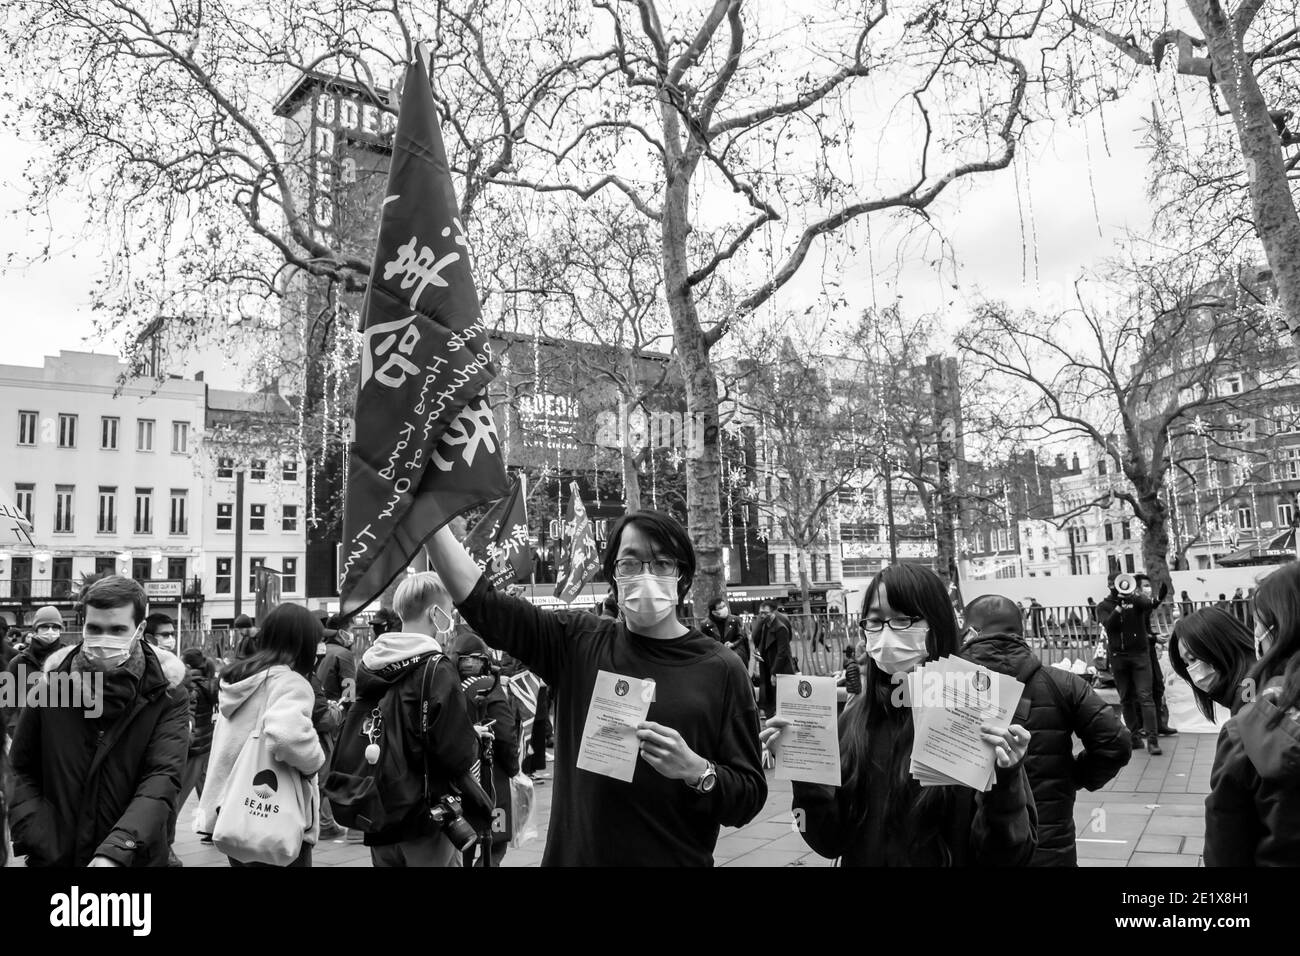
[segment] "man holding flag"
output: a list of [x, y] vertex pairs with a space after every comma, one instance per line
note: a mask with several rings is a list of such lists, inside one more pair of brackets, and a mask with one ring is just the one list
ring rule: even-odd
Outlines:
[[[426, 67], [424, 48], [406, 72], [375, 256], [362, 314], [363, 342], [345, 513], [340, 590], [341, 616], [346, 619], [378, 597], [412, 563], [430, 535], [464, 510], [506, 495], [506, 477], [486, 388], [495, 372], [473, 280], [466, 232], [460, 218]], [[321, 788], [341, 819], [345, 809], [364, 831], [376, 866], [456, 866], [461, 858], [429, 811], [455, 791], [489, 819], [494, 806], [469, 770], [479, 752], [479, 740], [467, 712], [464, 693], [440, 642], [450, 631], [437, 623], [446, 595], [435, 575], [423, 574], [406, 579], [395, 595], [404, 630], [385, 634], [366, 652], [359, 669], [357, 696]], [[414, 795], [397, 820], [377, 822], [370, 801], [375, 793]], [[354, 786], [388, 749], [373, 791]], [[378, 754], [358, 747], [358, 737], [368, 737]], [[375, 713], [387, 714], [387, 723], [365, 723]]]
[[[619, 599], [621, 620], [602, 619], [586, 610], [544, 611], [521, 599], [496, 590], [448, 527], [433, 536], [427, 551], [464, 619], [492, 646], [505, 650], [555, 689], [557, 703], [555, 793], [542, 865], [577, 866], [590, 865], [711, 866], [721, 825], [743, 826], [760, 811], [768, 794], [755, 733], [757, 714], [747, 672], [733, 652], [676, 619], [675, 610], [690, 588], [696, 563], [692, 544], [679, 522], [657, 511], [627, 514], [612, 530], [602, 567]], [[646, 717], [618, 745], [627, 762], [620, 768], [593, 769], [580, 759], [591, 739], [587, 724], [601, 686], [626, 695], [633, 680], [641, 684]]]

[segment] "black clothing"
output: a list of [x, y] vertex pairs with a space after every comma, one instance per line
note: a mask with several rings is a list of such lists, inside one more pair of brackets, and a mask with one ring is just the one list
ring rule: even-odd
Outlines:
[[775, 714], [775, 690], [774, 677], [779, 674], [795, 674], [794, 659], [791, 650], [792, 631], [789, 619], [784, 615], [776, 611], [755, 623], [753, 639], [754, 649], [760, 659], [760, 673], [763, 713], [769, 717]]
[[327, 632], [324, 656], [317, 666], [316, 675], [327, 699], [331, 701], [343, 701], [355, 681], [356, 671], [352, 649], [343, 646], [338, 637], [338, 631]]
[[512, 806], [510, 780], [520, 772], [520, 718], [513, 700], [507, 693], [505, 686], [488, 674], [462, 680], [462, 686], [471, 718], [476, 724], [487, 725], [490, 720], [493, 739], [493, 764], [491, 770], [491, 779], [482, 781], [485, 790], [494, 796], [497, 815], [493, 822], [492, 841], [494, 845], [508, 843], [513, 832]]
[[[542, 611], [520, 598], [494, 591], [482, 577], [458, 609], [488, 644], [501, 648], [522, 661], [554, 690], [557, 707], [555, 793], [542, 865], [711, 866], [720, 826], [744, 826], [762, 809], [768, 791], [761, 764], [749, 678], [737, 657], [695, 629], [676, 639], [654, 639], [630, 632], [622, 623], [575, 610]], [[646, 718], [676, 730], [694, 753], [715, 763], [718, 781], [710, 794], [699, 794], [681, 780], [669, 779], [638, 757], [631, 784], [575, 767], [598, 671], [654, 680], [656, 689]]]
[[[919, 840], [914, 828], [887, 818], [888, 774], [874, 773], [868, 777], [865, 812], [854, 814], [848, 789], [794, 782], [792, 808], [803, 820], [803, 840], [822, 857], [841, 858], [843, 866], [1012, 866], [1028, 864], [1036, 843], [1036, 824], [1033, 798], [1023, 766], [998, 770], [994, 788], [983, 794], [962, 786], [931, 788], [931, 799], [947, 800], [943, 818], [937, 821], [933, 839]], [[909, 707], [889, 707], [869, 736], [869, 761], [873, 767], [889, 767], [896, 740], [907, 731], [912, 718]], [[846, 708], [840, 719], [841, 751], [843, 761], [849, 723], [863, 719], [861, 703]], [[903, 807], [915, 806], [924, 788], [909, 775]]]
[[[89, 718], [81, 701], [71, 701], [72, 706], [26, 708], [20, 717], [10, 757], [12, 763], [11, 824], [15, 853], [27, 856], [28, 866], [85, 866], [96, 856], [104, 856], [123, 866], [166, 866], [168, 858], [167, 827], [177, 798], [188, 747], [189, 700], [182, 685], [184, 669], [178, 658], [142, 643], [144, 669], [139, 679], [121, 667], [107, 674], [103, 717]], [[70, 676], [80, 643], [46, 661], [50, 672]]]
[[1121, 698], [1122, 711], [1126, 724], [1133, 733], [1140, 731], [1153, 739], [1158, 735], [1159, 717], [1154, 698], [1150, 655], [1145, 652], [1139, 655], [1130, 654], [1110, 655], [1110, 670]]
[[[357, 668], [356, 705], [369, 714], [391, 688], [396, 695], [395, 712], [402, 716], [401, 734], [408, 768], [415, 773], [428, 766], [430, 800], [434, 802], [451, 791], [453, 783], [472, 770], [478, 758], [478, 741], [455, 668], [447, 658], [440, 655], [425, 677], [427, 653], [391, 663], [373, 671], [364, 662]], [[381, 846], [436, 834], [438, 829], [428, 816], [427, 807], [420, 807], [401, 823], [377, 833], [365, 833], [365, 846]], [[427, 707], [427, 736], [421, 737], [421, 702]]]
[[1206, 866], [1300, 866], [1300, 710], [1290, 709], [1273, 728], [1268, 724], [1278, 714], [1277, 697], [1284, 679], [1275, 678], [1267, 683], [1258, 700], [1246, 705], [1220, 731], [1211, 780], [1211, 792], [1206, 800], [1206, 835], [1204, 859]]
[[[988, 634], [977, 637], [963, 648], [961, 656], [992, 670], [1015, 677], [1026, 685], [1027, 716], [1021, 722], [1032, 733], [1024, 763], [1038, 813], [1038, 841], [1030, 866], [1077, 866], [1074, 818], [1076, 792], [1080, 789], [1095, 791], [1111, 780], [1130, 760], [1132, 739], [1111, 710], [1081, 678], [1058, 668], [1045, 667], [1020, 636], [1009, 634]], [[1073, 736], [1078, 736], [1084, 748], [1079, 754], [1073, 753]]]
[[701, 632], [727, 646], [739, 656], [743, 665], [748, 669], [750, 660], [750, 650], [748, 638], [745, 634], [739, 620], [733, 616], [721, 619], [710, 614], [701, 627]]

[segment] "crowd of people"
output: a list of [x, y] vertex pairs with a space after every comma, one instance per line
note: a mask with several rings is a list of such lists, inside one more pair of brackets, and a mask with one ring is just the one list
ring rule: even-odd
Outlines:
[[[93, 676], [96, 704], [31, 705], [6, 713], [5, 804], [14, 852], [30, 866], [177, 866], [172, 847], [181, 809], [197, 794], [193, 828], [238, 866], [309, 866], [320, 840], [356, 839], [379, 867], [500, 865], [511, 844], [529, 771], [542, 783], [551, 708], [555, 709], [553, 800], [542, 865], [711, 865], [721, 828], [753, 821], [768, 799], [766, 767], [790, 725], [776, 710], [776, 678], [798, 671], [791, 621], [770, 603], [747, 630], [719, 599], [697, 629], [676, 614], [693, 584], [697, 559], [685, 530], [668, 515], [645, 511], [627, 515], [612, 528], [602, 564], [610, 595], [594, 609], [540, 609], [518, 595], [493, 588], [449, 528], [438, 530], [426, 546], [434, 570], [404, 577], [389, 608], [372, 615], [374, 638], [360, 654], [346, 622], [282, 603], [257, 623], [243, 619], [232, 659], [214, 660], [192, 646], [178, 656], [175, 621], [148, 611], [141, 585], [122, 576], [96, 580], [84, 595], [85, 628], [80, 642], [64, 644], [58, 610], [40, 609], [29, 642], [6, 663], [11, 672]], [[1162, 732], [1150, 615], [1164, 597], [1114, 586], [1096, 607], [1122, 703], [1118, 715], [1078, 673], [1043, 665], [1026, 633], [1026, 616], [1014, 600], [993, 593], [956, 609], [943, 579], [919, 565], [886, 566], [868, 583], [858, 622], [861, 637], [845, 648], [845, 703], [839, 717], [840, 786], [794, 783], [791, 807], [808, 847], [847, 866], [1077, 865], [1074, 805], [1078, 791], [1103, 788], [1128, 763], [1137, 740], [1158, 758]], [[1273, 571], [1251, 598], [1248, 616], [1217, 606], [1181, 613], [1168, 643], [1169, 662], [1208, 720], [1223, 720], [1206, 809], [1205, 860], [1208, 865], [1300, 865], [1300, 585], [1300, 563]], [[913, 712], [893, 692], [904, 674], [944, 657], [958, 657], [1019, 680], [1025, 691], [1012, 718], [980, 729], [997, 763], [990, 790], [921, 785], [912, 774]], [[579, 766], [589, 708], [599, 680], [611, 674], [632, 676], [653, 687], [646, 716], [635, 728], [637, 756], [628, 780]], [[532, 730], [511, 679], [531, 675]]]

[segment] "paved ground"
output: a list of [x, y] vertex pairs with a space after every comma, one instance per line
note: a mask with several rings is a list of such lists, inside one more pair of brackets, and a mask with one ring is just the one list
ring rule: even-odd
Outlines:
[[[1118, 777], [1098, 793], [1080, 793], [1076, 807], [1079, 858], [1083, 866], [1199, 866], [1204, 842], [1204, 796], [1208, 791], [1215, 741], [1213, 734], [1191, 734], [1161, 739], [1165, 755], [1154, 758], [1139, 750]], [[741, 829], [725, 828], [714, 855], [717, 864], [727, 866], [825, 866], [831, 863], [811, 852], [791, 826], [789, 785], [772, 780], [769, 773], [769, 796], [766, 806], [753, 823]], [[212, 848], [201, 846], [189, 831], [192, 808], [184, 810], [175, 849], [187, 866], [222, 866], [226, 860]], [[538, 866], [550, 810], [551, 782], [538, 787], [540, 839], [524, 848], [508, 850], [504, 866]], [[364, 847], [339, 841], [318, 846], [313, 864], [333, 866], [370, 866], [369, 856]]]
[[[1204, 842], [1204, 796], [1208, 791], [1216, 737], [1211, 734], [1186, 734], [1161, 740], [1165, 755], [1154, 758], [1139, 750], [1119, 776], [1098, 793], [1080, 793], [1076, 807], [1079, 858], [1082, 866], [1200, 866]], [[791, 826], [789, 784], [773, 781], [769, 773], [769, 799], [754, 822], [741, 829], [725, 828], [716, 849], [715, 862], [725, 866], [827, 866], [831, 863], [811, 852]], [[191, 831], [192, 815], [198, 799], [193, 797], [181, 815], [175, 850], [186, 866], [226, 866], [226, 859], [213, 848], [201, 845]], [[551, 781], [536, 787], [539, 809], [539, 839], [524, 848], [508, 850], [503, 864], [508, 867], [538, 866], [550, 811]], [[316, 866], [371, 866], [368, 852], [363, 846], [340, 840], [319, 844], [312, 860]]]

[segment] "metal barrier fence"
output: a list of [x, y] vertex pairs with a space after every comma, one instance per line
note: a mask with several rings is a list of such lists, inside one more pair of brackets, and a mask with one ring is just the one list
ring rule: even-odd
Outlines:
[[[1104, 630], [1097, 620], [1095, 606], [1085, 605], [1025, 608], [1022, 624], [1025, 640], [1047, 666], [1067, 659], [1091, 662], [1099, 645], [1104, 639]], [[845, 646], [855, 646], [862, 636], [855, 616], [845, 619], [843, 615], [786, 615], [792, 627], [792, 651], [803, 673], [821, 676], [829, 675], [843, 669]], [[1215, 606], [1215, 602], [1165, 602], [1152, 613], [1151, 628], [1161, 639], [1169, 636], [1178, 617], [1195, 610]], [[1247, 626], [1251, 626], [1250, 609], [1246, 602], [1226, 602], [1224, 609], [1233, 614]], [[756, 621], [748, 617], [742, 621], [745, 631], [751, 638]]]

